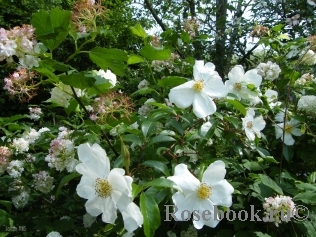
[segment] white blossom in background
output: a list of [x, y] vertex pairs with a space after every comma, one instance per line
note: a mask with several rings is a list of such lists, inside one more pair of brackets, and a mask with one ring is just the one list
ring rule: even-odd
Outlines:
[[278, 64], [274, 63], [273, 63], [270, 61], [266, 62], [268, 63], [261, 63], [257, 66], [258, 72], [256, 72], [264, 78], [264, 79], [272, 81], [278, 78], [281, 71], [281, 70]]
[[106, 153], [100, 145], [96, 144], [91, 145], [87, 143], [79, 145], [78, 150], [78, 157], [82, 163], [79, 164], [75, 167], [78, 173], [82, 174], [81, 180], [77, 187], [77, 192], [80, 197], [88, 199], [85, 205], [86, 211], [92, 216], [96, 217], [102, 213], [102, 221], [108, 223], [114, 223], [117, 218], [117, 208], [122, 213], [124, 224], [124, 228], [130, 233], [143, 224], [143, 217], [138, 206], [132, 202], [132, 177], [124, 175], [125, 171], [120, 168], [115, 168], [110, 171], [110, 162]]
[[63, 237], [59, 232], [53, 231], [49, 233], [46, 237]]
[[301, 59], [302, 64], [308, 65], [311, 66], [316, 64], [316, 54], [311, 50], [306, 51], [308, 52], [304, 51], [301, 54], [302, 58]]
[[12, 147], [15, 152], [15, 154], [21, 154], [28, 151], [29, 149], [29, 142], [22, 137], [20, 138], [14, 138], [12, 143]]
[[60, 131], [58, 135], [55, 139], [51, 141], [49, 150], [49, 154], [45, 157], [45, 161], [48, 162], [48, 166], [52, 168], [54, 168], [58, 171], [61, 171], [65, 169], [69, 172], [73, 172], [74, 171], [76, 166], [79, 162], [79, 161], [75, 159], [75, 151], [74, 142], [70, 137], [73, 131], [68, 129], [64, 127], [60, 127], [59, 130]]
[[287, 196], [277, 195], [277, 196], [273, 198], [274, 197], [265, 198], [265, 202], [263, 205], [265, 217], [262, 219], [266, 222], [274, 222], [274, 224], [278, 227], [281, 222], [282, 224], [282, 221], [287, 222], [285, 223], [289, 222], [291, 217], [293, 217], [295, 210], [295, 205], [291, 197]]
[[41, 171], [37, 173], [32, 175], [33, 177], [33, 187], [37, 190], [45, 194], [49, 193], [55, 186], [53, 185], [54, 181], [54, 178], [49, 175], [46, 171]]
[[[275, 128], [276, 139], [281, 138], [281, 139], [284, 143], [285, 144], [289, 146], [293, 145], [295, 141], [292, 136], [292, 135], [296, 136], [300, 136], [303, 134], [298, 126], [299, 126], [299, 121], [298, 121], [294, 119], [289, 120], [291, 121], [287, 121], [284, 123], [279, 123], [275, 125], [274, 124]], [[283, 130], [284, 132], [284, 142], [283, 139]]]
[[[181, 190], [175, 193], [172, 197], [174, 203], [178, 210], [174, 215], [180, 221], [191, 218], [188, 213], [198, 212], [200, 216], [206, 210], [210, 211], [210, 213], [214, 213], [214, 206], [219, 206], [230, 207], [232, 204], [232, 193], [234, 192], [234, 188], [224, 178], [226, 173], [225, 164], [223, 161], [218, 160], [208, 166], [202, 177], [202, 181], [199, 180], [189, 172], [186, 164], [178, 164], [175, 168], [174, 175], [167, 178], [176, 183]], [[193, 224], [196, 229], [200, 229], [205, 225], [213, 228], [216, 227], [219, 222], [219, 218], [215, 219], [213, 214], [209, 219], [203, 218], [199, 218], [199, 220], [193, 219]]]
[[299, 100], [297, 106], [298, 110], [302, 111], [308, 113], [306, 114], [315, 115], [316, 113], [316, 96], [312, 95], [308, 95], [306, 96], [302, 96]]
[[83, 224], [85, 228], [90, 228], [95, 221], [96, 223], [96, 217], [92, 216], [88, 213], [87, 212], [84, 216], [83, 214]]
[[311, 0], [307, 0], [307, 3], [313, 6], [316, 6], [316, 5], [315, 1]]
[[[73, 93], [70, 86], [68, 85], [66, 85], [60, 82], [60, 83], [56, 84], [58, 85], [52, 89], [50, 93], [51, 93], [51, 100], [61, 106], [66, 108], [69, 106], [70, 102], [70, 101], [73, 97]], [[75, 88], [74, 89], [78, 97], [82, 97], [84, 94], [84, 92], [82, 90]]]
[[0, 175], [2, 175], [6, 170], [10, 162], [10, 157], [12, 154], [11, 150], [8, 147], [4, 146], [0, 146]]
[[177, 236], [174, 232], [170, 231], [168, 231], [167, 234], [168, 237], [177, 237]]
[[216, 112], [216, 106], [212, 99], [225, 97], [227, 94], [227, 89], [223, 82], [221, 78], [215, 70], [215, 65], [211, 62], [204, 64], [204, 60], [196, 60], [193, 68], [193, 72], [194, 80], [189, 81], [181, 85], [171, 89], [169, 94], [169, 98], [170, 102], [175, 104], [178, 108], [186, 108], [193, 105], [193, 113], [199, 118], [203, 118]]
[[29, 107], [30, 117], [30, 119], [35, 121], [39, 120], [42, 114], [43, 114], [41, 110], [41, 108], [37, 107]]
[[141, 81], [138, 85], [138, 89], [147, 88], [148, 88], [149, 84], [149, 82], [148, 81], [144, 79], [144, 80]]
[[155, 107], [149, 104], [151, 102], [156, 102], [153, 98], [149, 98], [151, 99], [146, 100], [144, 104], [145, 105], [143, 105], [139, 108], [138, 113], [139, 114], [143, 116], [147, 117], [154, 108]]
[[21, 177], [21, 175], [24, 170], [24, 162], [20, 160], [14, 160], [10, 161], [10, 162], [7, 167], [7, 173], [13, 178], [17, 178]]
[[25, 68], [30, 69], [34, 67], [38, 67], [39, 65], [39, 61], [41, 61], [41, 59], [35, 56], [31, 55], [26, 55], [23, 57], [21, 57], [19, 61], [20, 65], [18, 68], [18, 69], [21, 68]]
[[18, 209], [22, 208], [28, 203], [29, 199], [29, 192], [25, 191], [22, 191], [19, 195], [12, 197], [12, 202], [15, 207], [16, 208]]
[[305, 74], [303, 74], [300, 78], [295, 81], [294, 86], [303, 86], [307, 84], [308, 82], [312, 82], [316, 84], [316, 79], [315, 79], [313, 74], [307, 73]]
[[[207, 123], [202, 124], [201, 128], [200, 129], [200, 134], [204, 137], [212, 126], [212, 123], [209, 121], [205, 122]], [[207, 143], [206, 145], [209, 146], [211, 146], [213, 143], [212, 139], [210, 138]]]
[[[254, 69], [247, 71], [245, 74], [243, 67], [240, 65], [236, 65], [228, 74], [228, 78], [229, 78], [225, 83], [228, 89], [228, 93], [230, 93], [235, 94], [238, 98], [239, 100], [244, 99], [249, 101], [254, 104], [258, 104], [261, 101], [259, 97], [259, 86], [261, 85], [262, 79], [261, 75], [257, 74], [258, 69]], [[254, 89], [255, 91], [248, 89], [250, 88], [247, 87], [251, 85], [254, 85]]]
[[115, 74], [114, 73], [113, 74], [111, 70], [107, 70], [106, 72], [102, 69], [100, 69], [97, 74], [99, 76], [109, 81], [112, 85], [113, 88], [115, 86], [117, 82], [117, 78]]
[[278, 97], [278, 92], [270, 89], [269, 89], [265, 92], [264, 96], [266, 96], [267, 100], [268, 103], [271, 109], [275, 108], [276, 106], [280, 106], [281, 104], [281, 102], [277, 101]]
[[42, 133], [47, 132], [51, 131], [50, 130], [49, 128], [45, 127], [42, 128], [37, 131], [42, 134]]
[[266, 124], [266, 123], [263, 118], [262, 115], [255, 117], [255, 112], [253, 108], [251, 108], [247, 110], [247, 112], [245, 118], [242, 118], [242, 122], [243, 128], [245, 131], [247, 137], [250, 141], [254, 141], [256, 136], [260, 138], [261, 138], [261, 130], [263, 130]]
[[299, 21], [300, 15], [301, 14], [297, 14], [289, 18], [286, 18], [286, 23], [291, 26], [294, 26], [299, 24], [300, 20]]

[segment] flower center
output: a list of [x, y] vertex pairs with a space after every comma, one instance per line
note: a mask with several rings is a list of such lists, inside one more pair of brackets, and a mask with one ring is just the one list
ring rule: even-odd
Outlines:
[[242, 84], [240, 83], [235, 83], [234, 86], [234, 90], [239, 91], [242, 89]]
[[208, 198], [211, 194], [211, 187], [203, 183], [199, 186], [199, 187], [197, 191], [197, 194], [200, 199], [204, 199]]
[[199, 92], [200, 91], [203, 89], [204, 85], [204, 84], [203, 80], [199, 80], [195, 81], [195, 82], [193, 86], [193, 89]]
[[110, 196], [110, 195], [112, 191], [112, 186], [110, 184], [107, 179], [103, 179], [97, 178], [95, 181], [95, 185], [94, 183], [95, 189], [96, 191], [99, 196], [100, 197], [104, 198]]
[[252, 121], [248, 121], [247, 124], [247, 128], [251, 129], [253, 126], [253, 122]]
[[288, 125], [287, 123], [285, 126], [285, 132], [287, 133], [291, 133], [292, 127], [293, 126]]

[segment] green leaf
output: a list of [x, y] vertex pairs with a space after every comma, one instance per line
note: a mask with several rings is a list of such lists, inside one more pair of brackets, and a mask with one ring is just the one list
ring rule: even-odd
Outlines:
[[264, 158], [267, 156], [270, 156], [270, 153], [266, 150], [262, 148], [258, 147], [256, 147], [256, 149], [260, 156]]
[[145, 193], [142, 193], [140, 197], [140, 207], [144, 220], [143, 226], [144, 230], [144, 233], [146, 237], [150, 237], [154, 236], [155, 230], [160, 226], [160, 222], [161, 222], [159, 209], [157, 204], [154, 199]]
[[258, 237], [272, 237], [270, 235], [260, 232], [254, 232], [254, 234]]
[[158, 83], [161, 86], [165, 88], [168, 87], [175, 87], [184, 83], [188, 81], [186, 78], [177, 76], [167, 76], [169, 77], [164, 77], [164, 78], [159, 80]]
[[152, 160], [148, 160], [141, 163], [141, 165], [151, 167], [156, 169], [162, 172], [166, 177], [170, 176], [170, 174], [169, 170], [167, 166], [161, 162]]
[[125, 71], [125, 66], [124, 62], [126, 62], [128, 58], [125, 52], [121, 50], [117, 49], [108, 49], [99, 47], [95, 47], [89, 52], [89, 56], [92, 61], [102, 69], [106, 71], [109, 67], [113, 72], [113, 73], [120, 76], [124, 75]]
[[140, 56], [136, 55], [130, 55], [128, 59], [127, 64], [130, 65], [140, 63], [145, 61], [145, 59]]
[[46, 68], [51, 70], [49, 71], [55, 71], [55, 70], [63, 72], [69, 71], [70, 70], [70, 66], [66, 64], [56, 61], [52, 59], [46, 58], [48, 59], [44, 59], [39, 62], [40, 67]]
[[50, 15], [51, 22], [53, 27], [56, 28], [60, 27], [68, 31], [70, 23], [71, 17], [71, 12], [66, 10], [62, 10], [59, 8], [55, 8], [51, 10]]
[[307, 178], [307, 181], [310, 183], [315, 183], [316, 181], [316, 172], [312, 172]]
[[226, 101], [235, 107], [235, 109], [239, 110], [245, 117], [246, 115], [246, 110], [245, 108], [239, 101], [235, 100], [231, 100], [227, 99]]
[[183, 126], [182, 128], [182, 124], [175, 120], [172, 120], [170, 124], [173, 126], [171, 127], [174, 127], [177, 131], [178, 132], [182, 135], [183, 135], [184, 131]]
[[141, 124], [141, 129], [143, 134], [145, 138], [149, 136], [156, 127], [157, 123], [158, 122], [154, 122], [148, 121], [147, 120], [145, 121]]
[[95, 79], [92, 77], [88, 77], [82, 72], [80, 73], [75, 73], [68, 75], [61, 75], [60, 77], [60, 81], [67, 85], [69, 85], [75, 87], [75, 88], [84, 89], [92, 87], [94, 85]]
[[283, 191], [282, 190], [276, 183], [276, 182], [266, 175], [261, 174], [257, 175], [260, 177], [262, 183], [267, 186], [274, 190], [276, 192], [281, 195], [283, 195]]
[[81, 176], [81, 174], [74, 172], [76, 173], [72, 173], [63, 177], [63, 178], [60, 182], [56, 191], [56, 199], [59, 196], [61, 189], [65, 184], [74, 179], [80, 176]]
[[215, 133], [215, 129], [216, 129], [219, 122], [217, 119], [212, 125], [210, 129], [209, 129], [205, 135], [203, 140], [199, 143], [197, 150], [198, 150], [205, 146], [205, 145], [214, 134]]
[[155, 136], [151, 141], [150, 144], [158, 143], [162, 142], [166, 142], [175, 141], [177, 140], [172, 137], [167, 135], [157, 135], [159, 136]]
[[140, 137], [134, 134], [127, 134], [122, 136], [124, 142], [125, 141], [130, 142], [134, 142], [136, 144], [140, 146], [142, 145], [141, 139], [139, 138]]
[[284, 144], [283, 145], [283, 155], [286, 160], [286, 161], [290, 162], [294, 155], [293, 148], [292, 146], [288, 146]]
[[37, 37], [44, 35], [48, 35], [49, 34], [54, 33], [54, 29], [51, 22], [49, 14], [44, 10], [41, 9], [36, 13], [33, 14], [31, 19], [31, 23], [32, 25], [35, 29], [35, 33]]
[[162, 200], [163, 202], [163, 200], [169, 192], [169, 190], [164, 188], [154, 187], [149, 187], [151, 188], [147, 189], [145, 193], [152, 197], [156, 202], [158, 205]]
[[147, 37], [147, 33], [146, 32], [141, 26], [138, 22], [135, 26], [131, 27], [130, 28], [133, 34], [142, 38], [143, 39], [145, 39]]
[[171, 55], [171, 51], [168, 49], [157, 49], [153, 47], [150, 45], [146, 45], [141, 49], [139, 53], [145, 58], [149, 60], [165, 60], [169, 59]]
[[309, 191], [301, 193], [300, 193], [293, 197], [293, 200], [296, 201], [300, 201], [306, 204], [310, 204], [315, 205], [316, 203], [316, 192], [314, 191]]
[[148, 187], [146, 186], [157, 187], [172, 188], [178, 190], [180, 190], [178, 186], [172, 181], [168, 179], [164, 178], [159, 178], [157, 179], [156, 179], [147, 183], [143, 184], [143, 186]]
[[6, 207], [9, 212], [11, 212], [12, 202], [5, 200], [0, 200], [0, 205], [2, 205]]
[[140, 186], [136, 184], [133, 182], [132, 185], [132, 198], [134, 199], [142, 190], [142, 186]]

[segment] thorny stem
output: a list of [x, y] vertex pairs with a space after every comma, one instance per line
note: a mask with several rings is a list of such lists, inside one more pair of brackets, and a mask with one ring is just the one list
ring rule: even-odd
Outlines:
[[[77, 101], [81, 107], [85, 112], [87, 114], [89, 114], [88, 110], [86, 108], [80, 99], [77, 95], [73, 87], [71, 85], [71, 89], [73, 93], [74, 97]], [[103, 130], [102, 132], [103, 136], [104, 136], [106, 141], [118, 159], [119, 155], [118, 153], [115, 149], [113, 145], [108, 137], [108, 136]]]

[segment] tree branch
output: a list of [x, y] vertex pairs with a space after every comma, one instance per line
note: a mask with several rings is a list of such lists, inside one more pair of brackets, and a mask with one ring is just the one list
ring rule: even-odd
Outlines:
[[145, 5], [151, 13], [154, 18], [158, 24], [162, 29], [164, 31], [168, 30], [167, 29], [163, 22], [162, 21], [159, 17], [156, 12], [153, 8], [152, 4], [148, 1], [150, 0], [144, 0]]

